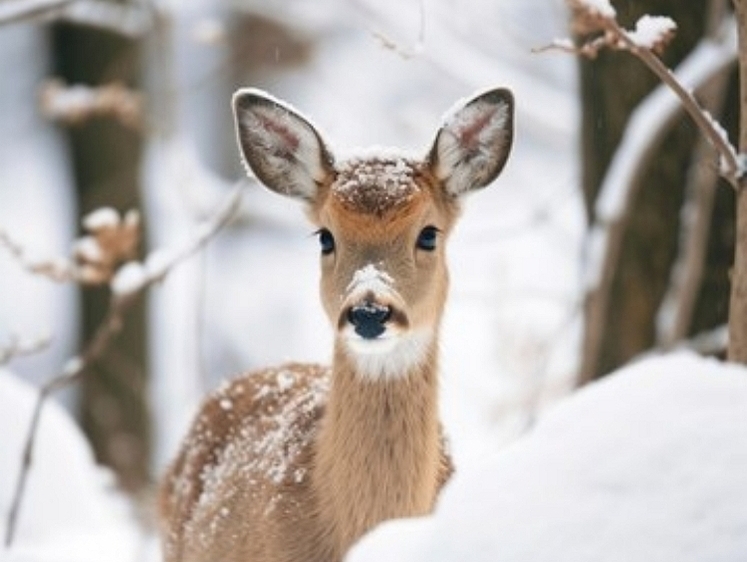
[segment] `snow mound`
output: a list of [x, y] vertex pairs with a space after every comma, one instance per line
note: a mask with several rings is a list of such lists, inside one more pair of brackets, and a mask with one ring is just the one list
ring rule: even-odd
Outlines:
[[[50, 399], [43, 409], [34, 450], [33, 465], [27, 481], [24, 499], [17, 524], [14, 544], [9, 551], [0, 544], [0, 560], [7, 562], [134, 562], [143, 543], [130, 507], [122, 495], [115, 491], [111, 473], [97, 466], [89, 446], [76, 424], [59, 405]], [[0, 435], [2, 439], [2, 453], [0, 457], [0, 513], [3, 517], [1, 526], [4, 537], [6, 520], [17, 479], [23, 445], [37, 394], [36, 390], [6, 370], [0, 368]]]
[[580, 391], [546, 414], [528, 436], [476, 467], [457, 467], [456, 477], [445, 490], [434, 517], [388, 522], [363, 539], [346, 560], [350, 562], [480, 561], [633, 561], [747, 561], [747, 370], [683, 352], [644, 360]]

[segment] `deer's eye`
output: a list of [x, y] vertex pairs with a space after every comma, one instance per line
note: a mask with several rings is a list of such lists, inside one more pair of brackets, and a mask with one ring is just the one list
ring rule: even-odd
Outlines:
[[335, 241], [333, 236], [331, 232], [325, 228], [321, 228], [317, 233], [321, 249], [321, 253], [324, 255], [328, 255], [332, 253], [335, 249]]
[[439, 230], [433, 226], [427, 226], [421, 230], [416, 243], [417, 248], [426, 251], [435, 251]]

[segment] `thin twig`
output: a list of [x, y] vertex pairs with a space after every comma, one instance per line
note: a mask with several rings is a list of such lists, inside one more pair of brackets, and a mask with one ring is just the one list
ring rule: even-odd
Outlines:
[[[630, 36], [629, 32], [620, 26], [614, 18], [607, 20], [610, 27], [626, 45], [628, 51], [649, 67], [663, 83], [667, 85], [680, 100], [685, 110], [721, 156], [723, 164], [722, 175], [735, 189], [739, 188], [740, 173], [736, 149], [725, 137], [722, 130], [718, 128], [715, 122], [695, 98], [692, 92], [684, 87], [667, 66], [651, 50], [638, 46]], [[734, 18], [727, 20], [730, 26], [734, 26]]]
[[48, 336], [38, 337], [34, 339], [22, 339], [15, 335], [11, 335], [7, 344], [0, 346], [0, 365], [4, 364], [16, 357], [38, 353], [49, 346], [52, 339]]
[[[656, 319], [657, 344], [664, 348], [670, 348], [689, 334], [695, 307], [702, 285], [712, 220], [713, 208], [719, 176], [714, 166], [703, 165], [711, 148], [705, 137], [699, 137], [694, 152], [694, 162], [691, 166], [685, 186], [685, 198], [680, 215], [680, 230], [677, 256], [671, 270], [667, 291], [659, 307]], [[726, 97], [729, 81], [729, 72], [722, 72], [709, 83], [702, 94], [703, 104], [715, 113], [721, 113]]]
[[[574, 9], [581, 12], [580, 16], [593, 16], [594, 25], [604, 33], [576, 47], [570, 40], [555, 40], [548, 45], [534, 50], [541, 53], [548, 50], [558, 50], [592, 58], [596, 57], [599, 51], [604, 48], [627, 51], [645, 64], [677, 97], [685, 110], [702, 133], [709, 141], [721, 158], [721, 168], [720, 173], [735, 189], [739, 189], [741, 177], [744, 173], [740, 165], [740, 159], [736, 149], [729, 141], [721, 127], [699, 103], [691, 90], [685, 88], [683, 84], [661, 60], [652, 49], [638, 44], [629, 31], [620, 26], [614, 15], [610, 16], [589, 12], [590, 8], [582, 3], [568, 0]], [[721, 28], [729, 34], [735, 27], [734, 17], [728, 17], [723, 20]], [[724, 34], [719, 31], [718, 35]]]
[[5, 538], [5, 545], [8, 549], [12, 544], [16, 526], [26, 484], [33, 459], [33, 448], [38, 428], [42, 406], [49, 395], [78, 381], [85, 369], [102, 356], [113, 339], [122, 329], [124, 313], [148, 287], [160, 281], [177, 265], [201, 249], [230, 219], [238, 208], [240, 202], [241, 188], [236, 188], [227, 198], [215, 215], [199, 228], [194, 238], [179, 251], [173, 254], [170, 259], [161, 260], [157, 267], [143, 268], [144, 275], [138, 279], [136, 284], [129, 283], [125, 285], [120, 282], [120, 291], [116, 290], [117, 276], [112, 280], [113, 292], [105, 318], [81, 353], [67, 362], [61, 373], [44, 384], [39, 392], [26, 438], [18, 477], [11, 506], [8, 515]]
[[[641, 103], [631, 117], [618, 150], [609, 167], [595, 206], [595, 220], [590, 233], [587, 246], [591, 258], [586, 273], [586, 323], [579, 380], [582, 385], [595, 377], [610, 296], [609, 292], [617, 268], [624, 233], [630, 218], [631, 206], [640, 184], [641, 163], [651, 156], [644, 147], [652, 145], [664, 128], [652, 127], [652, 122], [664, 126], [674, 113], [670, 105], [658, 94], [665, 88], [674, 93], [679, 102], [720, 156], [721, 160], [720, 174], [737, 190], [743, 173], [737, 153], [720, 126], [699, 104], [691, 91], [683, 86], [684, 81], [673, 74], [653, 52], [670, 39], [674, 24], [660, 27], [660, 35], [644, 43], [617, 23], [614, 9], [609, 5], [578, 0], [568, 0], [574, 14], [574, 23], [586, 33], [595, 32], [602, 33], [576, 48], [570, 41], [556, 41], [548, 47], [592, 57], [602, 48], [625, 50], [638, 58], [661, 79], [663, 84]], [[734, 19], [730, 16], [719, 23], [718, 40], [708, 39], [702, 42], [681, 65], [684, 74], [684, 67], [698, 56], [713, 59], [707, 73], [692, 71], [691, 81], [694, 87], [705, 82], [709, 74], [722, 71], [725, 65], [736, 59]], [[647, 146], [636, 133], [635, 125], [640, 129], [654, 130], [657, 134], [654, 139], [648, 138]], [[654, 108], [657, 104], [668, 111], [648, 115], [643, 110]], [[645, 115], [647, 119], [635, 119]], [[624, 152], [626, 142], [630, 145]]]

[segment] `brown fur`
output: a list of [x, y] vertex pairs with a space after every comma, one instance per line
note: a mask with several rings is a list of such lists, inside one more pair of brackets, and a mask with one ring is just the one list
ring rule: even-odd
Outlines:
[[[437, 416], [435, 357], [421, 370], [407, 378], [381, 385], [358, 379], [341, 353], [331, 378], [328, 368], [312, 365], [291, 364], [246, 375], [228, 383], [205, 402], [180, 453], [165, 478], [160, 497], [166, 560], [173, 562], [243, 561], [260, 562], [329, 562], [340, 560], [352, 543], [373, 526], [388, 518], [427, 514], [432, 508], [437, 494], [452, 472]], [[264, 453], [254, 440], [259, 433], [270, 431], [287, 422], [284, 446], [298, 449], [285, 457], [289, 464], [271, 471], [251, 455]], [[290, 413], [283, 405], [295, 398], [303, 406]], [[257, 433], [241, 431], [245, 424], [257, 425]], [[230, 400], [230, 411], [220, 406]]]

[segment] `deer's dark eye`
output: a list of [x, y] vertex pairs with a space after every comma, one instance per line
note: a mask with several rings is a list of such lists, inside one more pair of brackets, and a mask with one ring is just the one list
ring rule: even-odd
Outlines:
[[435, 226], [426, 226], [419, 234], [416, 244], [417, 248], [426, 251], [435, 251], [439, 231]]
[[331, 254], [335, 249], [335, 241], [333, 236], [331, 232], [326, 228], [322, 228], [317, 232], [322, 254], [327, 255]]

